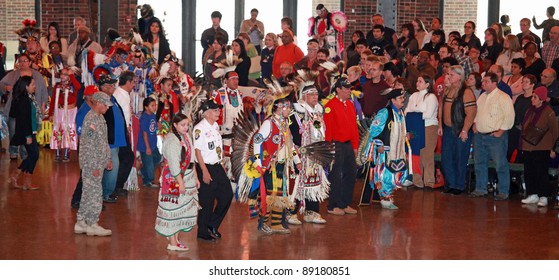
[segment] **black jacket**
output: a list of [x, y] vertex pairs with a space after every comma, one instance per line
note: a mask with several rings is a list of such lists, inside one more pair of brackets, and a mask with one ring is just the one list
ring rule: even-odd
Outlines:
[[27, 94], [23, 94], [17, 98], [12, 101], [10, 112], [10, 117], [15, 119], [15, 132], [12, 138], [11, 137], [10, 145], [17, 146], [26, 144], [26, 138], [33, 135], [32, 124], [32, 109], [31, 111], [32, 102], [31, 98]]

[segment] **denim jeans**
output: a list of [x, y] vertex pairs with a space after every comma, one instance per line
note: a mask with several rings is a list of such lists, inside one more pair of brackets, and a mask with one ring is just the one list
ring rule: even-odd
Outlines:
[[116, 186], [116, 182], [119, 168], [119, 158], [118, 156], [119, 152], [119, 148], [111, 148], [111, 152], [112, 170], [104, 170], [102, 182], [103, 190], [103, 198], [106, 198], [114, 192]]
[[22, 161], [19, 167], [21, 171], [26, 173], [33, 174], [33, 172], [36, 166], [37, 162], [39, 158], [39, 148], [38, 144], [36, 140], [36, 135], [32, 135], [32, 143], [23, 145], [28, 153], [27, 157]]
[[146, 153], [140, 151], [142, 163], [141, 173], [143, 178], [143, 184], [149, 183], [153, 181], [154, 179], [155, 168], [158, 166], [161, 160], [161, 156], [157, 148], [154, 148], [151, 155], [147, 155]]
[[[9, 152], [10, 156], [15, 156], [17, 157], [19, 153], [20, 158], [23, 160], [28, 157], [27, 156], [27, 152], [24, 145], [16, 146], [9, 145]], [[9, 135], [10, 139], [12, 138], [15, 133], [15, 118], [10, 117], [8, 121], [8, 126], [10, 137]]]
[[446, 184], [449, 188], [461, 190], [465, 189], [467, 169], [468, 159], [470, 151], [472, 132], [468, 131], [468, 138], [464, 143], [459, 137], [454, 135], [451, 127], [444, 126], [442, 139], [441, 166]]
[[491, 158], [495, 164], [495, 167], [498, 179], [498, 190], [499, 194], [509, 195], [510, 179], [509, 164], [507, 160], [508, 136], [508, 132], [504, 132], [500, 137], [496, 137], [486, 134], [477, 133], [474, 137], [474, 155], [475, 163], [476, 185], [476, 192], [487, 193], [488, 173], [488, 162]]

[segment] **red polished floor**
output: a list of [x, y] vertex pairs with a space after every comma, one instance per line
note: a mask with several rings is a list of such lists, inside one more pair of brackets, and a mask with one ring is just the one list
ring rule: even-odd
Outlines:
[[[220, 229], [223, 239], [214, 244], [196, 240], [195, 233], [185, 233], [182, 238], [192, 250], [184, 253], [167, 252], [165, 239], [154, 232], [154, 225], [158, 189], [144, 189], [105, 207], [100, 224], [113, 230], [113, 237], [89, 237], [72, 233], [76, 212], [70, 208], [70, 198], [79, 174], [75, 153], [70, 163], [54, 163], [52, 152], [41, 148], [41, 155], [33, 180], [43, 188], [37, 191], [24, 191], [12, 188], [7, 182], [8, 172], [17, 166], [6, 154], [0, 154], [0, 259], [235, 259], [559, 259], [559, 212], [550, 208], [525, 207], [521, 205], [519, 196], [513, 196], [510, 201], [495, 202], [491, 199], [473, 199], [466, 196], [449, 196], [438, 191], [400, 190], [396, 196], [397, 211], [382, 210], [378, 204], [360, 207], [357, 215], [340, 217], [328, 215], [321, 204], [321, 212], [328, 222], [324, 225], [306, 224], [291, 227], [292, 234], [266, 236], [256, 230], [256, 221], [247, 218], [247, 206], [234, 202]], [[357, 183], [356, 190], [360, 190], [363, 183]], [[354, 202], [358, 200], [356, 191]]]

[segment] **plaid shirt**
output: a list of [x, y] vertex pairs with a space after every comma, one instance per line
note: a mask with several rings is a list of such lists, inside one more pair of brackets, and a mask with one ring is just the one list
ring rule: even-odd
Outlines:
[[554, 59], [559, 58], [559, 45], [554, 43], [550, 41], [547, 41], [544, 45], [542, 51], [542, 58], [548, 68], [551, 68]]
[[453, 56], [457, 59], [458, 63], [462, 66], [465, 72], [465, 77], [468, 77], [470, 73], [471, 73], [475, 72], [473, 63], [469, 56], [466, 56], [464, 53], [460, 52], [459, 53], [455, 53]]

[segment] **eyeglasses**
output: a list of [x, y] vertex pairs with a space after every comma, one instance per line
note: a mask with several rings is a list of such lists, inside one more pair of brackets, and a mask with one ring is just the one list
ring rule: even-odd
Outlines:
[[307, 51], [318, 51], [318, 49], [314, 48], [308, 48]]

